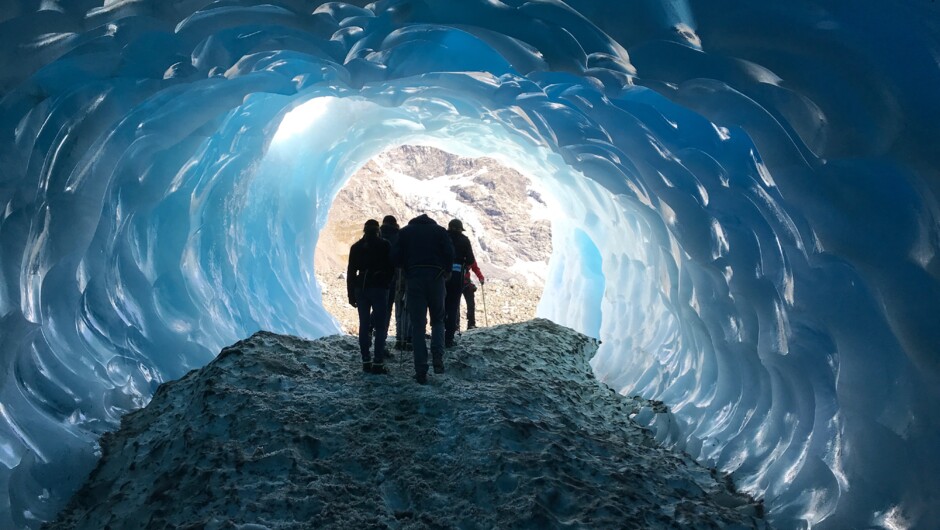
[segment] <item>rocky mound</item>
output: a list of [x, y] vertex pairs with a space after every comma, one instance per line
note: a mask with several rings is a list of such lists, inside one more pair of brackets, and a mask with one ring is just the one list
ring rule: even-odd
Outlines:
[[628, 417], [643, 403], [621, 397], [593, 379], [587, 361], [595, 347], [593, 340], [544, 320], [470, 331], [446, 357], [447, 371], [423, 387], [413, 382], [411, 365], [393, 362], [391, 376], [361, 374], [355, 338], [337, 335], [313, 341], [261, 332], [224, 350], [210, 365], [162, 386], [148, 406], [124, 417], [120, 430], [102, 437], [103, 456], [96, 470], [50, 528], [273, 528], [662, 528], [765, 527], [758, 504], [728, 491], [725, 480], [681, 455], [663, 449]]

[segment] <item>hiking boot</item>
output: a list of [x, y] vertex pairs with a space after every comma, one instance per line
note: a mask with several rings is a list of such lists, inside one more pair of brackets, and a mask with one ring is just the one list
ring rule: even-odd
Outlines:
[[467, 329], [468, 331], [476, 328], [477, 327], [473, 324], [468, 324]]
[[426, 385], [427, 383], [427, 375], [425, 374], [416, 374], [415, 376], [415, 380], [418, 384], [422, 385]]
[[454, 348], [455, 346], [455, 341], [452, 339], [448, 340], [445, 340], [445, 345], [444, 343], [445, 348]]
[[443, 364], [438, 364], [433, 366], [433, 370], [435, 374], [442, 374], [446, 371]]
[[362, 364], [362, 368], [363, 372], [367, 373], [371, 373], [372, 367], [372, 363], [370, 362], [363, 362]]
[[373, 363], [371, 369], [371, 374], [382, 375], [388, 375], [390, 372], [384, 364], [380, 363]]

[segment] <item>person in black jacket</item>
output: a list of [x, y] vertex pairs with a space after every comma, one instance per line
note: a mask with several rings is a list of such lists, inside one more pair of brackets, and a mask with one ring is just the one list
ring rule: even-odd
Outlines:
[[465, 272], [469, 266], [476, 264], [470, 241], [463, 233], [464, 229], [461, 220], [454, 219], [449, 222], [447, 231], [455, 250], [455, 258], [451, 267], [452, 274], [446, 285], [445, 309], [446, 313], [445, 332], [445, 347], [452, 347], [459, 323], [460, 298], [463, 292]]
[[[384, 366], [385, 346], [388, 325], [387, 308], [389, 286], [394, 272], [390, 257], [391, 244], [380, 237], [380, 228], [377, 220], [371, 219], [364, 224], [364, 236], [350, 248], [349, 261], [347, 272], [347, 292], [350, 305], [358, 309], [359, 319], [359, 341], [362, 359], [363, 371], [378, 374], [388, 374], [387, 368]], [[374, 356], [370, 356], [370, 335], [374, 335]]]
[[406, 282], [406, 308], [411, 324], [416, 380], [419, 384], [426, 384], [428, 367], [427, 361], [428, 353], [424, 338], [428, 312], [431, 320], [431, 352], [435, 373], [443, 373], [444, 327], [444, 308], [445, 282], [454, 259], [454, 249], [446, 230], [423, 213], [410, 221], [399, 233], [398, 240], [392, 250], [393, 264], [402, 268]]
[[[395, 268], [390, 286], [387, 306], [388, 310], [387, 322], [389, 322], [393, 313], [396, 318], [396, 327], [395, 331], [396, 343], [396, 348], [401, 349], [411, 342], [409, 327], [406, 322], [407, 319], [403, 313], [403, 302], [404, 290], [401, 269]], [[397, 243], [400, 228], [395, 217], [387, 214], [383, 219], [381, 227], [381, 236], [393, 246]], [[386, 349], [386, 355], [390, 357], [389, 353]]]

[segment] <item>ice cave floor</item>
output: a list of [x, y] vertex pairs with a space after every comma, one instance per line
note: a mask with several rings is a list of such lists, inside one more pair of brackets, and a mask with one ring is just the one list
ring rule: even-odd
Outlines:
[[313, 341], [261, 332], [226, 349], [210, 364], [160, 388], [148, 406], [124, 417], [120, 430], [102, 438], [103, 457], [87, 482], [49, 528], [549, 528], [767, 528], [760, 505], [729, 490], [727, 480], [694, 463], [688, 456], [661, 448], [648, 432], [629, 419], [631, 412], [650, 403], [620, 396], [595, 380], [587, 363], [596, 346], [592, 339], [538, 318], [529, 322], [469, 331], [445, 359], [447, 371], [421, 387], [412, 380], [411, 358], [393, 360], [388, 377], [361, 373], [355, 337], [333, 336]]

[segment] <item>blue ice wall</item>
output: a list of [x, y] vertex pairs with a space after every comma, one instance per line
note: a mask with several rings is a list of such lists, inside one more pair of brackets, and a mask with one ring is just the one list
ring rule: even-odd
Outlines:
[[34, 527], [53, 516], [95, 463], [97, 436], [117, 425], [121, 414], [144, 405], [160, 383], [206, 363], [222, 347], [260, 328], [312, 337], [335, 332], [337, 326], [321, 306], [312, 268], [317, 236], [336, 192], [358, 166], [388, 147], [408, 142], [432, 144], [462, 154], [492, 156], [540, 180], [556, 210], [551, 280], [539, 308], [542, 315], [601, 337], [603, 345], [592, 364], [599, 378], [621, 391], [669, 403], [677, 424], [663, 440], [733, 475], [739, 487], [765, 499], [772, 520], [780, 527], [934, 527], [940, 519], [940, 411], [940, 270], [938, 225], [940, 89], [940, 7], [920, 0], [752, 2], [721, 0], [568, 1], [384, 0], [366, 6], [302, 1], [54, 2], [16, 1], [0, 8], [0, 527]]

